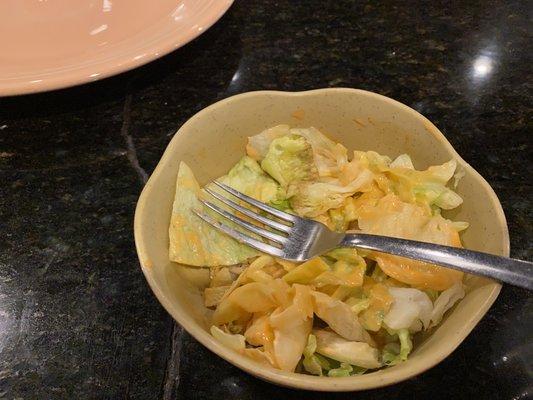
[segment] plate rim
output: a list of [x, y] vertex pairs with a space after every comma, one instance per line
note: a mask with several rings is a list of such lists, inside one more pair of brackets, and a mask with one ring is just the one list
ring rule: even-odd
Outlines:
[[72, 87], [94, 82], [140, 67], [164, 56], [184, 46], [204, 33], [210, 28], [227, 12], [235, 0], [217, 0], [212, 4], [217, 7], [213, 13], [209, 13], [208, 17], [201, 15], [199, 20], [195, 21], [199, 28], [193, 31], [189, 30], [183, 39], [176, 41], [173, 34], [178, 30], [173, 29], [153, 45], [142, 46], [137, 48], [131, 53], [102, 61], [85, 66], [81, 65], [74, 65], [70, 68], [46, 73], [26, 74], [22, 77], [10, 77], [6, 79], [0, 79], [0, 97], [14, 96], [44, 92]]

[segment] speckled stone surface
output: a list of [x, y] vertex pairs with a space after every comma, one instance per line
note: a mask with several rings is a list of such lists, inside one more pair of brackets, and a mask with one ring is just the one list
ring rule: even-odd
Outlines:
[[132, 72], [89, 85], [50, 93], [0, 100], [0, 398], [13, 399], [364, 399], [533, 399], [533, 297], [524, 290], [506, 286], [491, 310], [459, 348], [438, 366], [409, 381], [375, 391], [327, 395], [283, 389], [255, 379], [213, 355], [175, 325], [150, 292], [138, 266], [132, 236], [133, 212], [140, 190], [176, 129], [199, 109], [233, 94], [258, 89], [301, 90], [332, 86], [363, 88], [390, 96], [422, 112], [442, 130], [460, 154], [490, 182], [503, 203], [510, 229], [513, 256], [531, 260], [532, 212], [531, 52], [530, 3], [511, 1], [417, 2], [295, 1], [240, 0], [206, 34], [173, 54]]

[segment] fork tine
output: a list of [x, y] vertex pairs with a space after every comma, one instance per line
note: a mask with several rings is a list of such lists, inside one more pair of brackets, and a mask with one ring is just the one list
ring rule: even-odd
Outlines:
[[217, 181], [212, 182], [222, 189], [243, 201], [244, 201], [254, 206], [275, 216], [285, 221], [290, 222], [296, 222], [296, 217], [292, 215], [276, 209], [267, 205], [244, 194], [224, 184]]
[[250, 237], [232, 228], [227, 225], [216, 220], [205, 214], [195, 210], [193, 211], [196, 215], [204, 221], [212, 226], [217, 229], [220, 230], [233, 238], [239, 242], [247, 245], [255, 249], [270, 255], [277, 257], [282, 257], [283, 251], [276, 247]]
[[202, 203], [207, 207], [238, 225], [258, 235], [273, 241], [277, 243], [282, 245], [288, 241], [286, 237], [259, 227], [244, 220], [222, 209], [210, 202], [201, 200]]
[[216, 192], [212, 190], [205, 186], [204, 190], [217, 199], [228, 206], [240, 212], [245, 215], [262, 223], [281, 232], [290, 233], [291, 227], [270, 219], [258, 214], [247, 208], [243, 207], [229, 199]]

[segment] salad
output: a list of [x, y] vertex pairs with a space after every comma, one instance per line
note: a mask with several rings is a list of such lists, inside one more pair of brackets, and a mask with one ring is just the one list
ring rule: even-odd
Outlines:
[[[333, 377], [354, 375], [406, 361], [413, 348], [413, 334], [431, 329], [440, 323], [446, 311], [465, 295], [462, 272], [386, 254], [347, 248], [338, 248], [302, 263], [294, 263], [262, 254], [214, 229], [195, 215], [193, 210], [202, 208], [200, 197], [215, 202], [199, 185], [189, 167], [183, 161], [179, 167], [170, 227], [170, 260], [184, 265], [209, 269], [210, 281], [203, 291], [204, 305], [210, 309], [210, 334], [224, 345], [265, 365], [286, 371]], [[404, 153], [393, 160], [373, 151], [354, 151], [351, 155], [344, 146], [333, 141], [313, 127], [306, 129], [278, 125], [249, 138], [245, 156], [225, 175], [217, 179], [241, 192], [281, 210], [318, 221], [339, 232], [355, 229], [363, 232], [461, 247], [460, 233], [469, 224], [444, 218], [440, 211], [454, 209], [462, 203], [461, 197], [453, 190], [460, 178], [455, 160], [423, 170], [416, 170], [409, 156]], [[220, 190], [211, 184], [211, 190]]]

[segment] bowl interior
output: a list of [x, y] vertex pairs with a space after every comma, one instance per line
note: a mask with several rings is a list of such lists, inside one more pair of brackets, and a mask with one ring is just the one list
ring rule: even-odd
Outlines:
[[502, 209], [494, 193], [486, 181], [459, 156], [435, 126], [417, 112], [398, 102], [373, 93], [352, 89], [323, 89], [297, 93], [269, 92], [253, 92], [235, 96], [217, 103], [201, 111], [182, 126], [169, 145], [140, 198], [135, 215], [135, 239], [142, 268], [152, 289], [167, 311], [190, 333], [208, 348], [239, 367], [259, 377], [282, 385], [317, 390], [361, 390], [390, 384], [415, 375], [436, 364], [454, 350], [482, 317], [496, 298], [500, 288], [499, 284], [480, 278], [470, 277], [468, 294], [437, 328], [419, 340], [408, 362], [362, 376], [334, 379], [287, 373], [262, 367], [218, 344], [207, 332], [210, 313], [203, 305], [199, 287], [207, 283], [207, 272], [201, 269], [183, 268], [168, 261], [168, 228], [178, 166], [182, 160], [188, 163], [202, 185], [223, 174], [243, 156], [247, 137], [257, 133], [266, 128], [282, 123], [297, 127], [315, 126], [333, 139], [344, 144], [350, 150], [373, 150], [391, 157], [404, 153], [411, 155], [416, 168], [420, 169], [455, 158], [465, 174], [456, 191], [464, 198], [464, 203], [452, 216], [458, 220], [468, 221], [471, 225], [463, 237], [465, 247], [495, 254], [509, 255], [508, 231]]

